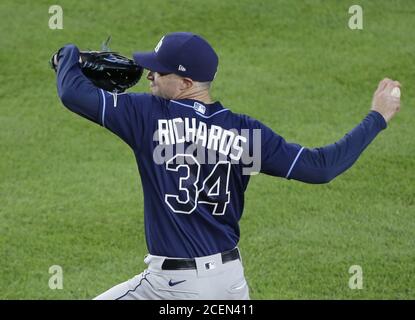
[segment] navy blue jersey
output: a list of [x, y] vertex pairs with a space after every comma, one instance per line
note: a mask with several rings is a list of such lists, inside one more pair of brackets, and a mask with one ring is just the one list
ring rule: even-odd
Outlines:
[[148, 94], [125, 93], [116, 95], [95, 87], [82, 73], [78, 64], [79, 52], [75, 46], [69, 45], [60, 51], [57, 82], [59, 95], [64, 105], [72, 111], [108, 129], [128, 144], [134, 152], [141, 178], [144, 196], [145, 233], [149, 253], [168, 257], [196, 257], [209, 255], [235, 248], [239, 240], [239, 223], [244, 207], [244, 194], [252, 173], [262, 172], [270, 175], [312, 183], [326, 183], [352, 165], [364, 149], [387, 124], [379, 113], [371, 111], [361, 123], [335, 144], [320, 148], [308, 149], [294, 143], [289, 143], [262, 123], [247, 116], [234, 113], [219, 102], [207, 104], [194, 100], [168, 100]]

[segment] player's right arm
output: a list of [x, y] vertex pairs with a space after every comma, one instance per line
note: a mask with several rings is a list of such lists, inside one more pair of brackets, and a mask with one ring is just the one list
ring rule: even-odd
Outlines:
[[340, 140], [332, 144], [322, 147], [310, 149], [311, 148], [303, 148], [298, 154], [297, 160], [291, 166], [291, 170], [287, 175], [287, 179], [293, 179], [309, 183], [327, 183], [351, 167], [357, 160], [362, 153], [381, 131], [386, 128], [386, 123], [381, 114], [375, 111], [371, 111], [360, 124], [350, 131]]
[[332, 144], [322, 147], [312, 149], [303, 147], [297, 144], [288, 143], [281, 137], [276, 134], [270, 129], [262, 125], [262, 151], [261, 172], [272, 175], [298, 180], [303, 182], [316, 184], [329, 182], [352, 166], [366, 148], [385, 127], [386, 129], [387, 123], [400, 109], [400, 99], [391, 95], [393, 88], [400, 87], [400, 83], [389, 79], [384, 79], [379, 85], [374, 95], [371, 110], [362, 122], [349, 132], [340, 140]]

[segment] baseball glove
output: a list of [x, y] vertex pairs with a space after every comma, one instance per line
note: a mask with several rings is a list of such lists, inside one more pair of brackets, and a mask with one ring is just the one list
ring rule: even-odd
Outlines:
[[[134, 61], [115, 52], [107, 51], [80, 51], [80, 67], [85, 76], [89, 78], [94, 84], [96, 86], [110, 92], [120, 93], [133, 86], [139, 81], [143, 73], [143, 68], [134, 63]], [[55, 71], [57, 70], [54, 59], [55, 54], [50, 61], [51, 66]]]

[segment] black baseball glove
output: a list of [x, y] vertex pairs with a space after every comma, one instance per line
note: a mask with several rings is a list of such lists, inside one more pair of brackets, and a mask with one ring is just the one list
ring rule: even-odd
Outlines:
[[[83, 73], [87, 77], [98, 87], [111, 92], [120, 93], [133, 86], [139, 81], [143, 73], [143, 68], [134, 63], [134, 61], [115, 52], [107, 51], [80, 51], [80, 66]], [[58, 52], [51, 57], [50, 64], [56, 73], [57, 69], [55, 56], [58, 58]]]
[[85, 76], [89, 78], [96, 86], [108, 91], [119, 93], [135, 85], [140, 79], [143, 73], [143, 68], [134, 63], [134, 61], [115, 52], [110, 52], [106, 51], [102, 52], [88, 51], [80, 52], [81, 64], [81, 68]]

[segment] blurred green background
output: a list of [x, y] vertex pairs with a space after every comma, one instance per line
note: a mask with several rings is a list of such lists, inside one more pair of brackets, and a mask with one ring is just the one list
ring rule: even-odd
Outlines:
[[[23, 1], [1, 0], [0, 8], [0, 299], [89, 299], [141, 272], [146, 267], [142, 260], [146, 252], [143, 224], [143, 196], [134, 157], [128, 146], [114, 135], [66, 110], [57, 97], [54, 73], [46, 63], [55, 50], [68, 43], [75, 43], [80, 49], [98, 49], [108, 35], [112, 36], [111, 49], [126, 55], [138, 50], [152, 50], [164, 33], [176, 31], [190, 31], [201, 34], [213, 45], [220, 57], [219, 71], [213, 86], [213, 97], [236, 112], [247, 114], [264, 122], [287, 140], [309, 147], [317, 147], [336, 141], [363, 119], [370, 107], [372, 95], [379, 81], [386, 76], [402, 82], [402, 110], [368, 148], [352, 168], [327, 185], [310, 185], [259, 175], [251, 179], [242, 220], [240, 245], [252, 299], [415, 299], [415, 293], [415, 142], [414, 111], [415, 95], [415, 1], [342, 1], [213, 0], [89, 1]], [[55, 3], [63, 7], [63, 30], [49, 30], [49, 7]], [[359, 4], [363, 9], [363, 30], [349, 30], [349, 6]], [[51, 290], [48, 285], [51, 265], [61, 265], [64, 275], [63, 290]], [[351, 290], [348, 285], [351, 265], [360, 265], [363, 270], [363, 290]], [[148, 82], [144, 79], [130, 91], [148, 91]]]

